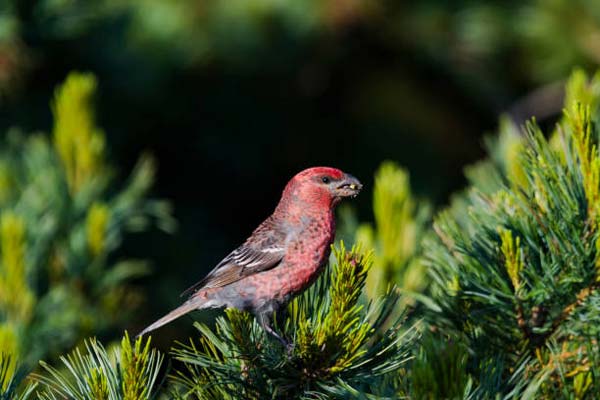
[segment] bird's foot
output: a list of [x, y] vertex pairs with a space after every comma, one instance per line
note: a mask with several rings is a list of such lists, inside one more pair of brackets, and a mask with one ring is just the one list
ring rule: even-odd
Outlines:
[[288, 359], [291, 359], [294, 353], [295, 346], [294, 342], [288, 341], [285, 346]]
[[272, 327], [270, 323], [270, 317], [265, 314], [259, 314], [258, 319], [259, 317], [259, 322], [267, 334], [276, 339], [284, 347], [289, 359], [293, 354], [294, 346], [293, 342], [289, 340], [283, 335], [278, 334]]
[[277, 339], [285, 349], [287, 354], [288, 358], [292, 358], [295, 347], [295, 343], [292, 341], [288, 340], [288, 339], [277, 334], [273, 334], [273, 337]]
[[282, 345], [286, 350], [289, 356], [290, 355], [291, 355], [293, 351], [295, 346], [293, 341], [291, 341], [284, 337], [282, 337], [278, 335], [274, 336]]

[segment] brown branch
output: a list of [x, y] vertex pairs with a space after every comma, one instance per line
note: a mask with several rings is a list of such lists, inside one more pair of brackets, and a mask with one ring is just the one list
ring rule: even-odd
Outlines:
[[523, 334], [526, 339], [530, 342], [532, 341], [531, 334], [531, 330], [530, 330], [524, 315], [523, 308], [521, 303], [518, 299], [517, 302], [517, 323]]

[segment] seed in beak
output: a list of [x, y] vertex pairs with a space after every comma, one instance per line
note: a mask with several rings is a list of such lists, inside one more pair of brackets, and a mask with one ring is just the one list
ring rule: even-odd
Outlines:
[[350, 189], [355, 190], [357, 189], [357, 185], [355, 184], [350, 184], [349, 187]]

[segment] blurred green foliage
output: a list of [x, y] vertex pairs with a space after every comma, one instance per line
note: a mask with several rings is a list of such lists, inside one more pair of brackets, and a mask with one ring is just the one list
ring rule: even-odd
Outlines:
[[[28, 74], [41, 62], [38, 51], [59, 41], [86, 41], [98, 31], [116, 32], [127, 41], [127, 59], [122, 60], [123, 67], [131, 71], [140, 58], [146, 63], [141, 77], [151, 75], [153, 80], [164, 81], [169, 69], [204, 68], [219, 65], [241, 70], [272, 68], [298, 58], [307, 44], [317, 41], [332, 44], [344, 44], [346, 33], [360, 30], [395, 54], [411, 53], [446, 72], [456, 83], [473, 96], [482, 98], [489, 106], [525, 83], [529, 88], [563, 79], [576, 64], [591, 69], [599, 64], [600, 13], [594, 0], [460, 1], [450, 2], [423, 0], [406, 4], [383, 0], [305, 1], [297, 4], [266, 0], [196, 2], [192, 0], [159, 1], [155, 0], [49, 1], [23, 2], [7, 0], [0, 9], [0, 53], [4, 61], [0, 70], [0, 92], [7, 94], [15, 90], [19, 83], [29, 79]], [[110, 54], [118, 39], [111, 34], [100, 40], [102, 56], [107, 58], [107, 67], [113, 67], [115, 54]], [[90, 55], [81, 55], [84, 59], [91, 60]], [[508, 72], [504, 65], [512, 65]]]
[[[81, 74], [72, 74], [67, 77], [65, 84], [56, 91], [52, 106], [54, 118], [54, 127], [53, 131], [54, 147], [59, 156], [66, 174], [67, 182], [72, 193], [78, 192], [85, 184], [98, 179], [105, 173], [104, 168], [105, 141], [103, 132], [95, 125], [94, 112], [91, 102], [96, 89], [97, 82], [94, 76]], [[98, 225], [93, 220], [99, 219], [100, 206], [96, 205], [90, 212], [89, 222]], [[93, 236], [103, 236], [102, 230], [105, 226], [97, 226], [101, 231]]]
[[374, 249], [374, 265], [369, 274], [366, 283], [367, 294], [371, 298], [375, 298], [387, 292], [392, 283], [398, 285], [399, 289], [406, 293], [421, 293], [425, 288], [428, 282], [425, 269], [418, 258], [420, 242], [430, 215], [430, 208], [425, 201], [418, 202], [411, 193], [408, 172], [391, 162], [384, 162], [376, 172], [373, 193], [373, 210], [375, 222], [375, 227], [367, 223], [362, 224], [356, 229], [355, 242], [359, 243], [369, 249]]
[[123, 190], [115, 190], [112, 185], [112, 171], [106, 159], [104, 136], [94, 122], [92, 100], [96, 85], [94, 75], [73, 72], [57, 90], [52, 105], [55, 121], [52, 140], [41, 134], [24, 135], [15, 130], [8, 133], [0, 148], [0, 294], [0, 353], [11, 358], [4, 358], [6, 376], [13, 376], [17, 359], [25, 370], [34, 367], [39, 359], [57, 356], [89, 335], [110, 333], [122, 326], [143, 299], [142, 291], [130, 284], [131, 280], [149, 272], [144, 261], [115, 259], [112, 255], [118, 248], [127, 232], [145, 230], [150, 222], [157, 222], [159, 226], [170, 231], [174, 225], [167, 202], [147, 198], [154, 172], [153, 162], [148, 156], [142, 157]]

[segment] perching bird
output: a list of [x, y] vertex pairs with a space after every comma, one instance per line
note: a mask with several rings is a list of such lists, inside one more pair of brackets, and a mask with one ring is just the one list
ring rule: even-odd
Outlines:
[[300, 172], [289, 181], [274, 212], [259, 226], [243, 244], [228, 255], [203, 279], [183, 294], [192, 293], [186, 302], [146, 328], [139, 335], [152, 331], [191, 311], [200, 309], [229, 307], [252, 312], [263, 329], [287, 346], [286, 341], [273, 330], [271, 324], [273, 313], [311, 285], [319, 275], [327, 261], [335, 234], [335, 224], [334, 209], [343, 197], [355, 197], [363, 187], [356, 178], [337, 169], [328, 167], [313, 167]]

